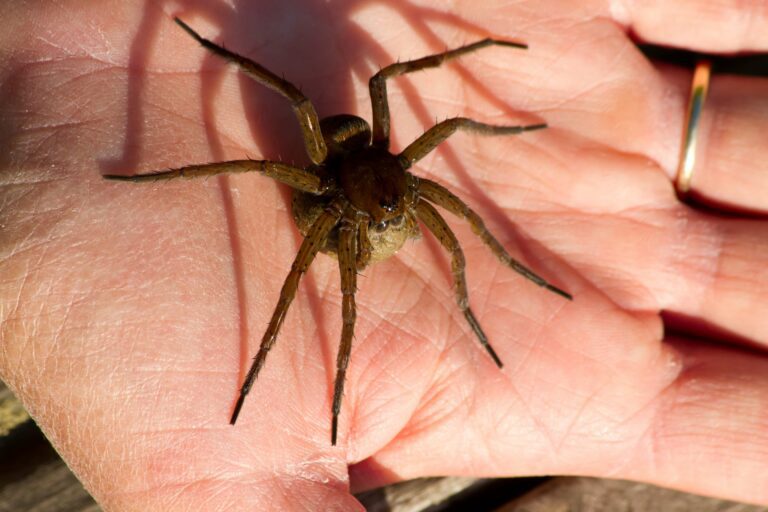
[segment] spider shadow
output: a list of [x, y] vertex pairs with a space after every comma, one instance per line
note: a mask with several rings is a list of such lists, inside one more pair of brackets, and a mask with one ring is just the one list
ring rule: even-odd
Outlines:
[[[235, 1], [231, 7], [222, 2], [199, 0], [177, 0], [162, 2], [146, 0], [143, 16], [130, 51], [126, 127], [122, 155], [115, 159], [100, 162], [103, 173], [125, 173], [150, 170], [141, 167], [144, 114], [142, 106], [148, 73], [146, 69], [152, 44], [156, 41], [163, 23], [169, 23], [172, 15], [201, 17], [220, 29], [218, 34], [206, 30], [204, 36], [256, 61], [299, 86], [313, 84], [306, 91], [321, 117], [343, 112], [358, 113], [353, 78], [366, 81], [381, 67], [396, 60], [352, 19], [360, 10], [379, 5], [390, 7], [437, 53], [447, 46], [430, 26], [431, 22], [449, 24], [467, 31], [469, 39], [488, 36], [487, 31], [452, 14], [415, 6], [404, 0], [279, 0]], [[302, 165], [307, 161], [298, 127], [286, 100], [239, 74], [244, 113], [258, 153], [254, 158], [282, 159]], [[233, 257], [233, 267], [239, 314], [240, 350], [245, 364], [252, 342], [248, 326], [249, 299], [240, 233], [229, 177], [218, 177]], [[473, 179], [449, 144], [437, 148], [473, 203], [483, 204], [482, 212], [505, 231], [501, 242], [508, 246], [510, 240], [530, 259], [530, 255], [521, 242], [520, 230]], [[228, 65], [209, 53], [201, 64], [201, 102], [204, 129], [213, 160], [225, 160], [225, 149], [214, 118], [214, 105]], [[328, 338], [320, 291], [316, 281], [309, 272], [302, 280], [319, 337], [329, 384], [334, 378], [336, 343]], [[459, 73], [459, 79], [495, 107], [512, 117], [520, 117], [519, 113], [499, 98], [458, 61], [447, 65]], [[410, 111], [425, 129], [432, 125], [434, 116], [406, 76], [397, 80]], [[286, 211], [290, 208], [290, 192], [281, 186], [281, 195]], [[397, 131], [398, 112], [393, 112], [393, 132]], [[300, 246], [301, 236], [294, 231], [295, 247]], [[345, 43], [337, 47], [334, 43], [343, 39]], [[241, 379], [247, 367], [242, 364]], [[432, 252], [440, 251], [433, 243]], [[423, 55], [407, 55], [415, 59]]]

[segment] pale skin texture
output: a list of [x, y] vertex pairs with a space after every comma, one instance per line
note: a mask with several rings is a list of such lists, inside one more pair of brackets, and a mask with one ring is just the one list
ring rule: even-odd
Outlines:
[[[671, 188], [690, 72], [651, 65], [632, 47], [627, 32], [649, 41], [711, 51], [768, 50], [768, 19], [762, 2], [592, 2], [536, 1], [477, 8], [461, 2], [434, 6], [404, 3], [308, 2], [302, 8], [268, 0], [234, 8], [213, 2], [37, 2], [5, 2], [0, 8], [0, 144], [0, 376], [15, 391], [87, 487], [107, 510], [360, 509], [349, 491], [422, 475], [584, 474], [641, 480], [706, 494], [768, 504], [768, 266], [768, 221], [708, 214], [679, 203]], [[407, 244], [398, 255], [366, 270], [358, 279], [358, 318], [336, 448], [329, 443], [331, 392], [341, 320], [337, 261], [320, 255], [303, 281], [280, 336], [234, 428], [228, 422], [242, 380], [300, 241], [290, 217], [287, 189], [257, 175], [145, 184], [104, 182], [100, 173], [139, 173], [187, 164], [246, 157], [306, 159], [289, 105], [209, 56], [171, 21], [178, 14], [203, 34], [247, 55], [302, 86], [322, 116], [346, 111], [370, 118], [366, 79], [389, 62], [426, 55], [488, 36], [527, 41], [529, 52], [492, 48], [451, 65], [393, 81], [390, 87], [394, 150], [403, 147], [440, 118], [461, 115], [496, 124], [549, 123], [550, 129], [502, 139], [458, 135], [411, 170], [447, 185], [478, 211], [509, 252], [575, 296], [573, 303], [546, 292], [503, 267], [462, 222], [448, 217], [467, 255], [470, 301], [505, 366], [499, 371], [474, 338], [454, 304], [447, 256], [433, 238]], [[714, 200], [755, 211], [768, 211], [767, 81], [716, 77], [704, 119], [701, 160], [692, 185]], [[684, 334], [665, 337], [660, 310], [673, 311], [710, 336], [709, 343]]]

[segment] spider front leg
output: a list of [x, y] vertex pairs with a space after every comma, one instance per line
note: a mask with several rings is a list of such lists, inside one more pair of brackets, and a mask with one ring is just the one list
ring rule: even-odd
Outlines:
[[440, 122], [429, 129], [403, 150], [398, 156], [401, 164], [407, 169], [414, 163], [428, 154], [455, 132], [459, 130], [471, 132], [483, 135], [509, 135], [546, 128], [547, 124], [540, 124], [520, 126], [497, 126], [487, 124], [461, 117], [457, 117]]
[[465, 274], [465, 260], [463, 252], [455, 235], [434, 207], [420, 198], [416, 206], [416, 213], [418, 217], [436, 237], [445, 248], [452, 254], [452, 271], [457, 303], [480, 342], [500, 369], [504, 365], [490, 344], [479, 323], [470, 309]]
[[497, 239], [489, 232], [480, 216], [454, 194], [444, 187], [433, 181], [421, 177], [418, 187], [419, 194], [426, 199], [449, 211], [453, 214], [468, 221], [472, 229], [491, 250], [503, 264], [536, 284], [572, 301], [572, 295], [552, 285], [510, 256]]
[[300, 126], [308, 155], [313, 163], [318, 164], [322, 163], [327, 155], [327, 148], [323, 138], [317, 113], [312, 103], [296, 86], [275, 74], [259, 64], [226, 49], [201, 36], [179, 18], [174, 18], [175, 22], [205, 48], [220, 57], [237, 65], [245, 74], [261, 84], [277, 92], [289, 100], [292, 108]]
[[194, 178], [229, 173], [259, 172], [266, 176], [302, 191], [314, 194], [321, 194], [327, 190], [327, 185], [323, 183], [320, 177], [303, 169], [279, 162], [262, 160], [235, 160], [222, 162], [186, 166], [179, 168], [139, 175], [126, 176], [122, 175], [102, 175], [105, 179], [122, 181], [139, 182], [166, 180], [178, 178]]
[[338, 425], [338, 417], [340, 413], [346, 373], [350, 357], [356, 317], [355, 291], [356, 293], [358, 227], [362, 222], [357, 219], [357, 215], [350, 210], [342, 218], [339, 230], [338, 257], [343, 298], [342, 303], [342, 315], [343, 325], [337, 360], [337, 369], [334, 388], [332, 411], [332, 431], [331, 435], [332, 445], [336, 445]]
[[307, 271], [314, 258], [325, 242], [328, 235], [338, 222], [346, 205], [344, 200], [336, 200], [329, 205], [313, 224], [303, 241], [281, 290], [279, 300], [262, 340], [257, 354], [246, 376], [231, 418], [230, 423], [234, 425], [238, 417], [246, 396], [249, 392], [264, 363], [268, 353], [274, 344], [289, 307], [295, 296], [301, 276]]
[[419, 70], [438, 67], [445, 62], [492, 45], [496, 45], [522, 49], [527, 49], [527, 45], [518, 43], [487, 38], [483, 40], [455, 49], [409, 61], [392, 64], [382, 69], [369, 80], [369, 88], [372, 105], [373, 129], [373, 145], [385, 149], [389, 148], [390, 124], [390, 118], [387, 95], [386, 80], [390, 78]]
[[373, 249], [368, 236], [369, 220], [366, 218], [358, 224], [358, 240], [357, 263], [358, 271], [366, 268], [370, 261]]

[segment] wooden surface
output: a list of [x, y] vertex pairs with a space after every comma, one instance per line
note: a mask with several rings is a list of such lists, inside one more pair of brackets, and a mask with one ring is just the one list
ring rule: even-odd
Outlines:
[[1, 381], [0, 384], [0, 512], [96, 512], [101, 510], [53, 449], [22, 407]]
[[16, 399], [8, 388], [0, 380], [0, 440], [3, 436], [7, 436], [12, 430], [30, 419], [23, 407]]
[[[768, 508], [712, 499], [638, 483], [603, 479], [558, 477], [554, 478], [479, 479], [467, 478], [429, 478], [410, 481], [359, 494], [358, 498], [370, 512], [456, 512], [461, 511], [486, 512], [768, 512]], [[0, 512], [96, 512], [101, 510], [59, 457], [5, 386], [0, 381]]]
[[34, 468], [26, 468], [21, 472], [16, 474], [16, 478], [7, 478], [8, 475], [0, 475], [0, 512], [97, 512], [101, 510], [95, 502], [63, 462], [56, 455], [51, 448], [51, 456], [45, 460], [37, 460]]

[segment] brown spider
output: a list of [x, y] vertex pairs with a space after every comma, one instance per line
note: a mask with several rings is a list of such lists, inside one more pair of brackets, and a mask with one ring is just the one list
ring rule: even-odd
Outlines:
[[371, 263], [392, 256], [409, 237], [418, 235], [418, 218], [452, 255], [452, 269], [457, 303], [480, 342], [500, 369], [502, 364], [469, 307], [465, 273], [465, 258], [455, 235], [431, 202], [468, 221], [475, 232], [501, 262], [531, 281], [568, 299], [572, 299], [570, 294], [550, 284], [510, 256], [486, 228], [481, 218], [460, 199], [438, 183], [415, 176], [406, 170], [459, 129], [486, 135], [514, 134], [545, 128], [545, 124], [522, 126], [494, 126], [459, 117], [439, 122], [396, 155], [389, 152], [390, 119], [386, 90], [386, 79], [426, 68], [438, 67], [446, 61], [492, 45], [526, 49], [524, 44], [488, 39], [420, 59], [389, 65], [373, 76], [369, 83], [373, 115], [373, 130], [363, 118], [345, 113], [319, 120], [313, 104], [295, 86], [253, 61], [236, 54], [202, 37], [177, 17], [175, 22], [209, 51], [237, 65], [244, 73], [288, 99], [300, 125], [311, 165], [303, 169], [275, 161], [239, 160], [188, 166], [149, 174], [131, 176], [105, 175], [107, 179], [137, 182], [184, 177], [188, 178], [238, 172], [260, 172], [295, 189], [292, 205], [293, 215], [304, 239], [282, 288], [279, 300], [251, 367], [244, 380], [230, 423], [235, 424], [244, 401], [275, 342], [302, 275], [306, 272], [318, 251], [338, 255], [341, 279], [343, 328], [338, 356], [332, 410], [331, 442], [336, 445], [338, 421], [356, 317], [355, 295], [357, 272]]

